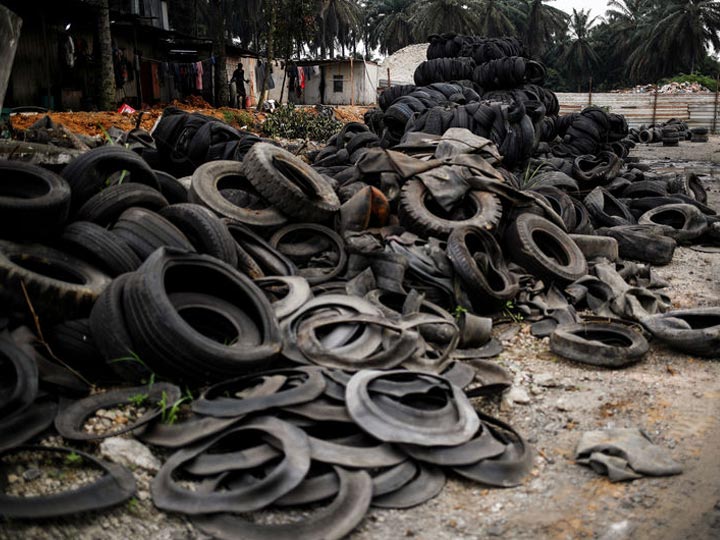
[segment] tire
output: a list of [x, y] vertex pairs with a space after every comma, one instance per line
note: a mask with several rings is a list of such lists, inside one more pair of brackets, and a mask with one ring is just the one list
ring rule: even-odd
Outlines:
[[158, 191], [150, 187], [140, 184], [127, 183], [111, 186], [91, 197], [86, 203], [81, 206], [74, 216], [73, 221], [86, 221], [105, 226], [113, 224], [124, 211], [132, 207], [140, 207], [155, 211], [168, 205], [167, 199]]
[[109, 369], [121, 380], [129, 382], [139, 382], [150, 374], [142, 358], [135, 359], [136, 354], [136, 348], [127, 327], [123, 299], [125, 286], [136, 274], [125, 274], [115, 279], [102, 293], [93, 307], [89, 320], [90, 330], [96, 346]]
[[159, 213], [179, 229], [190, 241], [198, 252], [208, 254], [236, 267], [238, 262], [236, 244], [226, 225], [208, 209], [202, 206], [190, 203], [185, 203], [165, 207]]
[[128, 244], [121, 238], [112, 232], [93, 223], [78, 221], [67, 226], [63, 232], [60, 240], [70, 252], [87, 261], [108, 273], [112, 277], [125, 273], [134, 271], [141, 265], [141, 261]]
[[680, 243], [687, 243], [701, 236], [708, 228], [708, 221], [704, 214], [694, 206], [686, 204], [671, 204], [658, 207], [647, 212], [639, 218], [638, 224], [659, 225], [663, 227], [664, 235], [674, 239]]
[[615, 323], [591, 323], [589, 324], [577, 324], [561, 326], [550, 336], [550, 348], [556, 354], [583, 363], [598, 366], [613, 368], [619, 368], [640, 361], [650, 348], [646, 339], [640, 334], [623, 325]]
[[[258, 193], [243, 173], [244, 168], [242, 163], [233, 161], [217, 161], [202, 165], [193, 173], [189, 195], [189, 201], [209, 208], [221, 217], [228, 218], [248, 225], [267, 228], [278, 227], [287, 223], [287, 217], [278, 210], [269, 205], [262, 207], [251, 206], [246, 208], [235, 204], [222, 195], [221, 191], [238, 189], [253, 194]], [[258, 194], [259, 200], [264, 198]]]
[[66, 180], [52, 172], [37, 166], [14, 161], [0, 160], [0, 238], [17, 239], [33, 241], [42, 239], [52, 235], [67, 221], [71, 203], [71, 189]]
[[158, 214], [141, 208], [130, 208], [122, 214], [113, 228], [112, 231], [126, 241], [136, 254], [144, 261], [156, 250], [161, 247], [172, 247], [191, 252], [196, 251], [185, 235], [176, 227], [166, 219]]
[[[270, 360], [280, 352], [281, 340], [276, 318], [271, 305], [261, 290], [249, 279], [228, 265], [212, 257], [188, 253], [182, 254], [158, 251], [145, 263], [142, 273], [135, 274], [134, 281], [127, 283], [123, 297], [128, 328], [140, 355], [152, 362], [154, 370], [199, 384], [204, 381], [221, 379], [266, 366]], [[242, 308], [253, 320], [260, 330], [261, 342], [251, 348], [239, 342], [235, 345], [226, 343], [233, 332], [227, 334], [224, 340], [214, 339], [195, 329], [176, 309], [167, 289], [170, 274], [172, 274], [172, 286], [183, 291], [206, 295]], [[218, 308], [215, 318], [222, 319], [227, 327], [228, 317], [222, 314], [222, 308]]]
[[674, 311], [646, 318], [640, 321], [653, 335], [657, 339], [671, 347], [687, 354], [716, 358], [720, 357], [720, 310], [716, 307], [709, 307]]
[[160, 186], [160, 191], [167, 200], [169, 204], [179, 204], [188, 202], [188, 190], [173, 176], [166, 172], [158, 170], [154, 170]]
[[569, 283], [573, 282], [587, 274], [588, 269], [584, 255], [568, 235], [557, 226], [540, 216], [528, 213], [523, 213], [516, 218], [515, 222], [510, 224], [505, 234], [506, 253], [518, 264], [533, 274], [545, 280], [548, 286], [550, 282]]
[[[496, 303], [509, 300], [515, 297], [519, 291], [519, 285], [518, 278], [507, 267], [504, 256], [492, 233], [479, 227], [468, 226], [455, 229], [450, 235], [448, 240], [447, 253], [455, 271], [474, 298], [478, 300], [478, 305], [485, 301], [490, 300]], [[479, 267], [477, 256], [478, 252], [487, 256], [483, 258], [483, 268]]]
[[297, 275], [298, 271], [293, 262], [271, 246], [268, 242], [241, 223], [226, 219], [224, 222], [237, 245], [238, 253], [238, 269], [254, 279], [267, 276], [290, 276]]
[[75, 370], [94, 381], [111, 379], [111, 373], [94, 341], [90, 327], [89, 319], [77, 319], [66, 321], [49, 329], [46, 335], [48, 341], [54, 354]]
[[449, 219], [436, 215], [427, 204], [427, 200], [432, 198], [430, 192], [420, 180], [411, 180], [406, 182], [401, 191], [398, 207], [398, 213], [401, 223], [414, 233], [427, 237], [432, 236], [443, 239], [448, 237], [452, 231], [460, 227], [469, 226], [475, 226], [487, 229], [494, 229], [500, 221], [502, 214], [502, 206], [498, 198], [493, 194], [481, 191], [469, 191], [464, 199], [475, 207], [473, 215], [456, 220]]
[[617, 240], [620, 259], [633, 260], [658, 265], [666, 265], [672, 261], [677, 244], [677, 242], [671, 238], [664, 236], [661, 227], [641, 225], [631, 225], [597, 229], [596, 234], [613, 237]]
[[66, 319], [87, 316], [94, 302], [111, 281], [109, 277], [83, 261], [57, 250], [36, 244], [21, 245], [0, 240], [0, 281], [5, 289], [15, 297], [24, 300], [23, 283], [31, 303], [40, 318], [55, 319]]
[[618, 260], [619, 256], [619, 249], [617, 240], [611, 237], [595, 235], [585, 235], [571, 234], [570, 237], [578, 246], [588, 261], [597, 258], [603, 258], [613, 262]]
[[130, 150], [117, 146], [104, 146], [89, 151], [77, 157], [62, 171], [62, 175], [70, 185], [72, 192], [71, 212], [76, 210], [94, 195], [106, 187], [109, 179], [116, 173], [123, 171], [129, 171], [133, 183], [144, 184], [158, 190], [160, 188], [158, 180], [154, 172], [142, 158]]
[[248, 179], [260, 194], [284, 213], [297, 219], [312, 222], [323, 222], [331, 218], [340, 209], [340, 201], [329, 183], [308, 165], [286, 151], [268, 143], [257, 143], [248, 153], [243, 163], [243, 169]]
[[603, 188], [597, 187], [591, 193], [587, 195], [583, 202], [589, 213], [593, 224], [597, 227], [605, 226], [610, 227], [622, 225], [631, 225], [636, 223], [635, 218], [627, 207]]
[[346, 145], [345, 148], [351, 157], [358, 149], [376, 146], [379, 146], [379, 139], [374, 133], [366, 132], [355, 134]]
[[[344, 240], [333, 230], [323, 226], [312, 224], [298, 224], [296, 225], [289, 225], [276, 232], [271, 238], [269, 242], [271, 246], [294, 263], [298, 269], [298, 275], [305, 278], [311, 286], [329, 281], [335, 278], [345, 269], [347, 261], [347, 253]], [[283, 238], [298, 231], [308, 231], [327, 240], [327, 242], [321, 242], [320, 247], [316, 250], [311, 249], [308, 253], [302, 253], [302, 250], [295, 250], [294, 253], [284, 252], [281, 248]], [[314, 257], [323, 255], [326, 251], [326, 244], [329, 249], [333, 245], [338, 256], [330, 268], [313, 263]], [[297, 244], [290, 243], [289, 248], [298, 248]], [[301, 266], [301, 262], [306, 263]]]

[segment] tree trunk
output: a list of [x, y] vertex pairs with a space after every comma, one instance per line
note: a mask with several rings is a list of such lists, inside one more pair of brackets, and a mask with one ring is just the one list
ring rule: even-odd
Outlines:
[[227, 70], [226, 47], [226, 17], [225, 0], [216, 0], [215, 4], [217, 6], [214, 31], [215, 41], [214, 49], [215, 53], [215, 104], [218, 108], [229, 104], [229, 94]]
[[116, 95], [112, 54], [112, 40], [110, 26], [110, 21], [108, 0], [103, 0], [99, 8], [97, 15], [97, 22], [98, 46], [97, 50], [99, 71], [98, 76], [98, 108], [101, 110], [113, 110], [116, 102]]
[[265, 75], [263, 82], [263, 87], [256, 108], [257, 112], [262, 109], [262, 104], [268, 99], [269, 87], [269, 81], [271, 74], [271, 70], [273, 62], [274, 48], [274, 34], [276, 26], [277, 17], [276, 0], [267, 0], [270, 8], [270, 16], [267, 37], [267, 50]]

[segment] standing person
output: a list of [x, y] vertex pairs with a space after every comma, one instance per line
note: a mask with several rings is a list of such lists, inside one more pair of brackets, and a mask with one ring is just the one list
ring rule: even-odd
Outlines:
[[237, 90], [237, 97], [241, 104], [240, 108], [245, 109], [246, 107], [246, 94], [245, 83], [251, 82], [247, 79], [245, 79], [245, 75], [242, 63], [239, 62], [236, 69], [233, 73], [230, 83], [235, 82]]

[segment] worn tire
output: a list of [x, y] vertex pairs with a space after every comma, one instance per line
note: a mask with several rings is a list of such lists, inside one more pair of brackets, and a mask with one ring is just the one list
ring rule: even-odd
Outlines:
[[559, 327], [550, 337], [550, 348], [556, 354], [582, 363], [611, 368], [620, 368], [636, 362], [642, 359], [649, 349], [649, 345], [646, 339], [640, 334], [623, 325], [615, 323], [592, 323], [590, 324], [573, 324]]
[[86, 221], [105, 226], [112, 224], [127, 209], [133, 207], [140, 207], [155, 211], [168, 205], [167, 199], [157, 190], [142, 184], [125, 183], [111, 186], [91, 197], [86, 203], [81, 206], [74, 216], [73, 221]]
[[587, 262], [581, 251], [568, 235], [557, 226], [540, 216], [528, 213], [518, 215], [514, 223], [510, 224], [505, 234], [506, 253], [521, 266], [533, 274], [549, 282], [571, 283], [587, 274]]
[[58, 227], [63, 225], [68, 218], [71, 202], [71, 189], [66, 180], [52, 172], [37, 166], [14, 161], [0, 160], [0, 237], [9, 239], [38, 240], [56, 233]]
[[0, 240], [0, 282], [9, 293], [16, 297], [24, 300], [23, 283], [31, 303], [42, 321], [44, 315], [51, 320], [57, 318], [64, 319], [86, 316], [98, 296], [111, 281], [109, 277], [87, 263], [60, 251], [40, 245], [32, 244], [21, 245]]
[[159, 213], [184, 233], [199, 253], [204, 253], [216, 257], [236, 268], [238, 261], [236, 244], [225, 223], [217, 217], [209, 210], [202, 206], [190, 203], [166, 206]]
[[[507, 267], [504, 256], [500, 247], [491, 233], [484, 229], [472, 226], [456, 228], [450, 235], [448, 240], [447, 253], [455, 271], [470, 292], [480, 300], [506, 301], [515, 297], [519, 291], [519, 283], [517, 278]], [[487, 268], [483, 269], [479, 266], [476, 254], [479, 250], [488, 255], [484, 262]]]
[[135, 270], [141, 265], [141, 261], [128, 244], [121, 238], [112, 232], [94, 223], [78, 221], [67, 226], [63, 232], [60, 239], [70, 252], [87, 261], [108, 273], [112, 277]]
[[235, 204], [224, 196], [220, 191], [232, 189], [239, 189], [253, 194], [257, 192], [248, 179], [244, 175], [242, 163], [234, 161], [216, 161], [200, 165], [193, 174], [189, 194], [189, 201], [206, 206], [222, 217], [228, 218], [252, 226], [268, 228], [281, 226], [287, 223], [287, 217], [278, 210], [269, 205], [260, 208], [244, 207]]
[[126, 171], [130, 173], [132, 182], [147, 185], [157, 190], [160, 186], [155, 173], [141, 157], [132, 151], [120, 146], [103, 146], [89, 151], [77, 157], [62, 170], [62, 175], [70, 184], [72, 191], [72, 197], [71, 206], [73, 210], [78, 208], [94, 195], [106, 187], [109, 179], [117, 172]]
[[440, 238], [447, 238], [455, 229], [466, 226], [475, 226], [490, 230], [496, 227], [502, 216], [502, 206], [498, 198], [492, 193], [480, 191], [468, 191], [466, 198], [474, 207], [474, 213], [468, 217], [456, 220], [448, 219], [437, 215], [428, 207], [427, 202], [431, 197], [430, 192], [420, 180], [411, 180], [406, 182], [401, 191], [398, 207], [398, 213], [401, 223], [414, 233], [425, 236], [432, 236]]
[[245, 175], [259, 193], [284, 213], [297, 219], [312, 222], [324, 222], [331, 218], [340, 209], [340, 202], [331, 185], [311, 167], [290, 153], [269, 143], [258, 143], [251, 148], [243, 161]]
[[181, 231], [165, 218], [153, 212], [140, 208], [130, 208], [122, 214], [113, 228], [112, 231], [126, 241], [136, 254], [144, 261], [157, 249], [161, 247], [172, 247], [187, 251], [194, 252], [195, 248]]

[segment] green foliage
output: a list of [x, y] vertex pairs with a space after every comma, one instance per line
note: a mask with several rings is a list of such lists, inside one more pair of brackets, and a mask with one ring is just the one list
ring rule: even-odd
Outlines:
[[76, 466], [80, 465], [83, 461], [83, 459], [80, 455], [73, 451], [67, 455], [64, 460], [66, 465], [71, 466]]
[[697, 83], [707, 88], [713, 92], [717, 90], [717, 81], [714, 77], [698, 74], [692, 74], [688, 75], [684, 74], [679, 75], [668, 79], [662, 79], [658, 84], [663, 85], [671, 82], [686, 83]]
[[132, 404], [137, 407], [141, 407], [147, 400], [149, 396], [148, 394], [138, 393], [128, 398], [128, 402]]
[[294, 139], [307, 139], [315, 141], [325, 141], [340, 131], [343, 124], [332, 116], [320, 114], [313, 110], [305, 108], [297, 108], [292, 103], [280, 107], [270, 114], [263, 125], [263, 129], [268, 136], [272, 137]]
[[222, 113], [225, 122], [231, 125], [244, 129], [252, 130], [256, 124], [255, 116], [249, 111], [245, 110], [233, 111], [227, 110], [223, 110]]
[[453, 312], [453, 315], [455, 319], [460, 319], [460, 317], [464, 314], [468, 312], [468, 310], [464, 307], [459, 305], [457, 306], [456, 306]]
[[161, 409], [161, 418], [163, 423], [167, 425], [174, 425], [177, 421], [181, 405], [190, 399], [186, 396], [173, 403], [169, 403], [167, 393], [163, 390], [160, 402], [158, 404]]
[[523, 315], [518, 311], [516, 306], [513, 301], [507, 301], [504, 308], [503, 313], [514, 322], [517, 323], [522, 322], [524, 319]]

